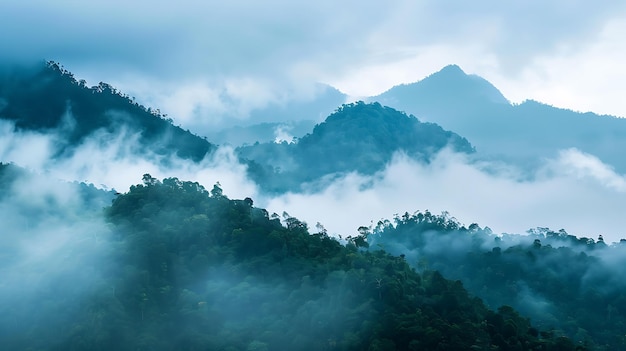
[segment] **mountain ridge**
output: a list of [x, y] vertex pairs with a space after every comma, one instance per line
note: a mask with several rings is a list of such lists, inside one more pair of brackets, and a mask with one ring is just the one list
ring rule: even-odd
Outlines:
[[[384, 104], [391, 106], [396, 103], [395, 99], [403, 100], [408, 98], [440, 101], [441, 100], [451, 103], [467, 103], [471, 101], [483, 103], [488, 102], [488, 103], [509, 104], [509, 102], [499, 90], [489, 82], [483, 78], [477, 75], [468, 75], [457, 65], [451, 64], [417, 82], [397, 85], [378, 95], [368, 98], [368, 101], [378, 101]], [[440, 94], [445, 89], [447, 94]], [[433, 95], [431, 91], [437, 92]]]
[[322, 122], [316, 125], [312, 132], [302, 137], [294, 143], [267, 143], [244, 146], [237, 149], [238, 155], [247, 162], [251, 162], [248, 174], [258, 183], [266, 186], [269, 191], [275, 192], [299, 190], [304, 183], [314, 183], [329, 176], [336, 176], [352, 172], [370, 175], [382, 170], [391, 161], [394, 154], [398, 152], [404, 152], [411, 158], [421, 162], [428, 162], [439, 151], [448, 146], [459, 153], [473, 153], [474, 149], [468, 140], [433, 123], [423, 123], [413, 116], [409, 116], [390, 107], [385, 107], [378, 103], [365, 103], [361, 101], [356, 103], [344, 104]]
[[451, 65], [417, 82], [395, 86], [383, 93], [367, 99], [370, 101], [377, 101], [435, 123], [445, 128], [456, 132], [472, 141], [478, 154], [490, 159], [500, 159], [520, 165], [525, 168], [538, 166], [542, 158], [555, 156], [559, 150], [575, 148], [598, 157], [604, 162], [608, 162], [620, 172], [626, 172], [626, 162], [616, 150], [626, 149], [626, 120], [614, 116], [600, 115], [590, 112], [582, 113], [567, 109], [554, 107], [534, 100], [527, 100], [519, 104], [512, 104], [488, 81], [478, 76], [468, 75], [459, 66]]
[[62, 154], [76, 146], [99, 130], [114, 133], [118, 127], [124, 126], [140, 133], [140, 143], [158, 154], [169, 154], [173, 149], [178, 156], [199, 161], [215, 150], [216, 146], [182, 128], [173, 125], [172, 120], [161, 114], [158, 109], [147, 108], [137, 103], [110, 85], [102, 82], [92, 87], [87, 87], [85, 80], [78, 80], [58, 63], [49, 61], [44, 64], [28, 69], [7, 70], [0, 78], [0, 97], [3, 107], [0, 111], [0, 118], [13, 122], [17, 130], [32, 130], [46, 132], [60, 133], [67, 145], [60, 145], [57, 154]]

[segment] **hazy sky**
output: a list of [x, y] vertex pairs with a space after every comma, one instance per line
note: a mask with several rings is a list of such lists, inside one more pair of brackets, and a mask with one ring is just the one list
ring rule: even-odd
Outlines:
[[626, 31], [626, 2], [609, 0], [592, 2], [579, 0], [513, 1], [424, 1], [412, 0], [368, 1], [289, 1], [285, 0], [251, 1], [181, 1], [140, 0], [132, 1], [27, 0], [23, 1], [3, 1], [0, 5], [0, 58], [7, 60], [51, 59], [57, 61], [91, 84], [106, 81], [183, 123], [200, 118], [219, 124], [225, 111], [234, 111], [240, 119], [253, 107], [294, 98], [305, 98], [315, 91], [309, 83], [316, 81], [328, 83], [353, 96], [377, 94], [398, 83], [417, 81], [451, 63], [459, 64], [466, 72], [483, 76], [500, 88], [506, 97], [515, 102], [530, 98], [562, 107], [626, 116], [626, 86], [620, 83], [626, 80], [626, 40], [622, 34]]
[[[416, 1], [285, 1], [176, 1], [27, 0], [0, 2], [0, 62], [28, 62], [44, 59], [56, 60], [90, 84], [106, 81], [150, 107], [159, 108], [180, 124], [221, 125], [225, 118], [245, 119], [247, 111], [270, 103], [309, 98], [318, 91], [313, 82], [325, 82], [352, 96], [376, 95], [396, 84], [417, 81], [451, 63], [459, 64], [466, 72], [481, 75], [496, 85], [514, 103], [530, 98], [562, 107], [626, 116], [626, 38], [626, 1]], [[257, 203], [279, 213], [285, 210], [308, 221], [312, 228], [318, 220], [334, 231], [350, 234], [359, 226], [402, 211], [448, 210], [465, 224], [475, 221], [499, 231], [521, 232], [535, 226], [563, 227], [575, 234], [595, 237], [598, 232], [618, 241], [626, 198], [626, 178], [592, 156], [573, 150], [564, 150], [557, 158], [546, 161], [545, 174], [526, 184], [506, 174], [491, 175], [455, 156], [441, 156], [434, 167], [424, 167], [401, 159], [372, 179], [351, 175], [334, 183], [322, 193], [262, 198]], [[147, 171], [157, 177], [172, 176], [199, 181], [207, 187], [220, 180], [229, 197], [258, 196], [256, 186], [246, 179], [230, 150], [223, 150], [216, 158], [197, 165], [177, 163], [174, 169], [161, 169], [149, 160], [137, 160], [123, 135], [105, 149], [97, 142], [86, 141], [72, 159], [60, 164], [47, 164], [54, 139], [34, 133], [15, 134], [11, 125], [0, 124], [0, 154], [3, 161], [13, 161], [33, 169], [45, 169], [58, 178], [88, 181], [124, 191]]]

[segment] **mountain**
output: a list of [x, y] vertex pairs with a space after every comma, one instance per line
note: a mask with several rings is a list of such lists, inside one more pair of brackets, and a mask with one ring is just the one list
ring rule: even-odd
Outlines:
[[[425, 350], [586, 350], [567, 339], [536, 328], [509, 306], [489, 310], [479, 299], [469, 295], [460, 282], [447, 280], [437, 271], [418, 272], [410, 267], [403, 256], [392, 256], [381, 250], [368, 252], [362, 237], [350, 238], [344, 244], [322, 232], [310, 233], [306, 224], [286, 214], [281, 219], [253, 206], [252, 199], [232, 200], [224, 196], [217, 184], [209, 192], [199, 183], [170, 178], [159, 180], [145, 174], [143, 184], [133, 185], [127, 193], [118, 195], [104, 211], [106, 225], [96, 241], [89, 230], [55, 246], [63, 248], [58, 254], [40, 259], [46, 266], [31, 271], [32, 258], [19, 250], [6, 252], [1, 245], [3, 282], [0, 286], [0, 295], [5, 303], [0, 304], [0, 340], [5, 349], [16, 350]], [[38, 245], [43, 235], [19, 233], [26, 240]]]
[[[248, 167], [248, 174], [264, 190], [272, 192], [297, 191], [318, 187], [338, 176], [351, 172], [371, 175], [383, 169], [399, 151], [416, 160], [428, 162], [432, 155], [448, 145], [456, 151], [470, 153], [474, 150], [467, 140], [432, 123], [422, 123], [416, 118], [376, 103], [370, 104], [359, 102], [341, 107], [312, 129], [310, 119], [281, 122], [265, 123], [223, 131], [215, 135], [220, 141], [253, 142], [237, 149], [238, 156]], [[53, 137], [53, 156], [58, 157], [71, 156], [73, 151], [87, 140], [97, 140], [100, 146], [120, 135], [125, 136], [121, 142], [130, 145], [135, 141], [127, 136], [138, 135], [138, 150], [131, 156], [142, 157], [147, 154], [172, 155], [198, 161], [217, 148], [205, 139], [173, 125], [171, 120], [156, 110], [142, 106], [104, 82], [91, 88], [53, 61], [35, 68], [3, 70], [0, 74], [0, 119], [13, 123], [16, 130], [35, 131]], [[317, 98], [307, 101], [294, 101], [283, 106], [280, 115], [274, 106], [265, 110], [265, 118], [289, 118], [295, 114], [311, 118], [346, 96], [327, 86], [320, 86]]]
[[509, 105], [508, 100], [502, 95], [500, 91], [483, 78], [475, 75], [467, 75], [458, 65], [450, 65], [416, 83], [396, 86], [378, 96], [371, 98], [391, 106], [402, 105], [407, 107], [411, 103], [423, 107], [444, 105], [452, 111], [459, 105], [469, 105], [469, 107], [496, 105]]
[[18, 130], [32, 130], [59, 135], [56, 153], [61, 154], [68, 152], [88, 138], [96, 136], [99, 132], [114, 134], [124, 131], [132, 134], [138, 132], [140, 145], [152, 152], [163, 155], [173, 153], [181, 157], [199, 161], [214, 150], [215, 146], [200, 137], [173, 125], [172, 121], [158, 111], [140, 105], [105, 82], [93, 87], [87, 87], [84, 80], [77, 81], [71, 73], [53, 61], [34, 67], [18, 67], [4, 68], [0, 73], [0, 119], [11, 121]]
[[[623, 349], [624, 309], [622, 249], [591, 240], [542, 230], [525, 240], [495, 235], [473, 224], [466, 228], [448, 217], [419, 213], [380, 223], [376, 229], [360, 227], [358, 237], [332, 238], [320, 224], [313, 233], [305, 223], [284, 212], [282, 217], [253, 206], [253, 199], [230, 200], [216, 183], [209, 192], [200, 183], [170, 178], [159, 180], [147, 174], [125, 194], [99, 190], [91, 185], [57, 182], [43, 174], [33, 174], [0, 162], [0, 209], [4, 229], [0, 241], [0, 344], [7, 349], [90, 350], [209, 350], [416, 350], [550, 350]], [[372, 175], [382, 170], [398, 152], [427, 165], [443, 147], [469, 154], [476, 150], [464, 137], [378, 103], [359, 102], [342, 106], [294, 143], [257, 143], [236, 149], [238, 156], [248, 164], [248, 174], [268, 192], [307, 191], [350, 172]], [[60, 157], [92, 138], [133, 130], [146, 150], [198, 160], [214, 150], [214, 145], [171, 124], [164, 115], [136, 104], [105, 83], [89, 88], [53, 62], [33, 70], [2, 72], [0, 116], [14, 124], [16, 129], [56, 135]], [[460, 105], [480, 100], [477, 110], [501, 106], [510, 109], [484, 80], [473, 78], [451, 95]], [[466, 77], [458, 67], [433, 76], [424, 94]], [[533, 316], [532, 323], [509, 304]], [[543, 108], [529, 103], [525, 108], [535, 111]], [[437, 102], [434, 95], [421, 103]], [[463, 108], [452, 104], [450, 111]]]
[[439, 124], [468, 138], [476, 148], [478, 154], [491, 158], [498, 158], [524, 165], [534, 165], [541, 159], [552, 156], [560, 149], [574, 148], [593, 154], [622, 172], [626, 172], [626, 160], [621, 155], [621, 150], [626, 149], [626, 120], [609, 116], [602, 116], [592, 113], [582, 113], [554, 107], [534, 101], [527, 101], [517, 105], [510, 104], [502, 94], [492, 85], [481, 77], [466, 74], [457, 66], [448, 66], [418, 82], [394, 87], [380, 95], [368, 99], [411, 113], [425, 120]]
[[366, 238], [371, 248], [383, 248], [394, 255], [404, 254], [408, 262], [416, 269], [437, 270], [450, 279], [459, 279], [470, 293], [481, 298], [492, 308], [508, 304], [532, 319], [534, 324], [544, 329], [551, 329], [554, 333], [567, 335], [580, 344], [598, 350], [622, 350], [626, 345], [622, 331], [626, 323], [626, 272], [623, 268], [626, 260], [626, 240], [608, 245], [600, 235], [597, 240], [572, 235], [563, 230], [553, 231], [548, 228], [536, 228], [523, 235], [504, 234], [496, 236], [487, 228], [481, 228], [476, 224], [465, 227], [445, 213], [439, 216], [426, 211], [396, 217], [391, 221], [380, 221]]
[[[344, 105], [315, 127], [312, 132], [293, 143], [259, 143], [238, 148], [238, 155], [244, 160], [250, 162], [249, 172], [251, 177], [269, 191], [300, 190], [303, 183], [310, 183], [318, 180], [351, 172], [358, 172], [362, 174], [373, 174], [383, 169], [397, 152], [403, 152], [409, 157], [427, 163], [433, 155], [445, 147], [449, 147], [458, 152], [470, 153], [474, 151], [470, 143], [464, 138], [433, 123], [422, 123], [416, 118], [377, 103], [367, 104], [362, 102]], [[262, 168], [263, 164], [270, 168]]]

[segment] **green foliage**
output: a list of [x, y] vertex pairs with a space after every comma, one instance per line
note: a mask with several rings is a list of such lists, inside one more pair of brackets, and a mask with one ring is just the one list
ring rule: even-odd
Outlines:
[[[111, 205], [103, 209], [109, 228], [96, 237], [86, 225], [84, 236], [77, 232], [56, 257], [45, 257], [45, 274], [55, 273], [43, 290], [23, 291], [0, 309], [0, 341], [5, 349], [68, 350], [424, 350], [511, 349], [572, 350], [570, 341], [531, 327], [529, 321], [510, 308], [491, 311], [478, 299], [469, 295], [460, 281], [447, 280], [438, 271], [426, 270], [418, 273], [403, 256], [394, 256], [382, 250], [367, 249], [368, 239], [380, 233], [367, 227], [359, 228], [359, 235], [343, 243], [328, 236], [322, 225], [316, 225], [317, 232], [310, 232], [307, 224], [285, 213], [280, 216], [255, 207], [252, 199], [232, 200], [224, 195], [218, 183], [209, 191], [199, 183], [170, 178], [159, 180], [145, 173], [140, 184], [132, 186], [127, 193], [114, 196]], [[101, 208], [99, 199], [113, 195], [86, 185], [75, 184], [84, 198], [95, 198], [77, 203], [83, 223], [97, 219], [94, 213]], [[17, 249], [24, 242], [41, 238], [24, 236], [11, 245], [0, 245], [0, 273], [8, 273], [5, 267], [23, 268], [12, 264], [20, 257]], [[10, 188], [27, 173], [12, 165], [0, 164], [0, 181], [10, 178], [6, 186]], [[10, 287], [2, 285], [0, 296], [5, 301]], [[66, 214], [62, 219], [68, 221], [77, 215]], [[29, 280], [28, 271], [19, 280]]]
[[[550, 335], [542, 336], [511, 308], [489, 311], [479, 299], [469, 296], [460, 281], [448, 281], [437, 271], [416, 272], [402, 257], [393, 256], [381, 250], [363, 251], [365, 239], [372, 234], [364, 227], [361, 235], [344, 246], [318, 226], [321, 232], [310, 234], [307, 224], [283, 212], [282, 219], [252, 205], [252, 199], [232, 200], [222, 194], [217, 184], [210, 193], [201, 184], [170, 178], [159, 180], [146, 173], [141, 184], [131, 187], [129, 192], [117, 196], [105, 212], [113, 232], [105, 263], [100, 271], [102, 288], [74, 307], [76, 311], [71, 319], [55, 322], [62, 329], [57, 338], [47, 335], [45, 347], [39, 341], [42, 325], [23, 331], [18, 338], [2, 335], [3, 341], [14, 349], [111, 350], [277, 350], [438, 350], [496, 349], [555, 350], [560, 340]], [[47, 295], [41, 306], [66, 305], [62, 295]], [[574, 350], [568, 346], [558, 350]]]
[[435, 124], [421, 122], [416, 118], [377, 103], [368, 104], [360, 102], [341, 106], [322, 123], [318, 124], [311, 133], [303, 137], [296, 143], [288, 144], [264, 143], [238, 148], [238, 154], [249, 163], [248, 174], [267, 190], [274, 191], [298, 190], [302, 184], [318, 181], [323, 177], [352, 172], [372, 174], [381, 170], [391, 161], [394, 153], [401, 152], [418, 161], [429, 162], [435, 153], [447, 146], [459, 152], [470, 153], [474, 151], [468, 141], [456, 134], [445, 130]]
[[[556, 232], [543, 227], [529, 231], [528, 235], [493, 235], [489, 229], [473, 224], [467, 228], [445, 213], [438, 216], [426, 211], [396, 217], [393, 221], [380, 221], [368, 239], [370, 247], [383, 247], [391, 253], [405, 255], [412, 266], [420, 270], [431, 269], [439, 270], [447, 277], [460, 280], [471, 293], [483, 299], [492, 308], [508, 304], [531, 318], [537, 327], [556, 330], [554, 335], [567, 335], [577, 342], [602, 350], [622, 349], [626, 344], [621, 331], [626, 324], [625, 285], [626, 272], [621, 268], [626, 248], [623, 244], [606, 245], [601, 239], [578, 238], [562, 230]], [[503, 336], [520, 330], [520, 323], [510, 324], [503, 323]]]
[[124, 129], [140, 134], [139, 144], [158, 154], [176, 153], [181, 157], [199, 161], [216, 147], [203, 139], [172, 124], [172, 120], [161, 114], [159, 110], [144, 107], [108, 84], [100, 82], [97, 86], [87, 87], [84, 81], [77, 81], [71, 73], [55, 62], [49, 62], [31, 70], [16, 68], [0, 75], [0, 95], [5, 103], [0, 112], [0, 118], [13, 121], [18, 129], [55, 131], [61, 133], [66, 143], [59, 145], [58, 153], [69, 151], [97, 131], [102, 130], [109, 132]]

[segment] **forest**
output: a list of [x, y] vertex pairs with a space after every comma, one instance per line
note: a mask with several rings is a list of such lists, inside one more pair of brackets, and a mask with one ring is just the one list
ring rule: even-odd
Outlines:
[[626, 338], [621, 332], [626, 325], [626, 306], [625, 281], [626, 240], [610, 244], [605, 244], [602, 234], [596, 239], [571, 235], [564, 230], [553, 231], [548, 228], [533, 228], [524, 235], [510, 234], [494, 235], [488, 227], [483, 228], [474, 223], [466, 227], [462, 225], [447, 213], [436, 215], [426, 211], [418, 211], [412, 214], [406, 213], [391, 220], [379, 221], [376, 226], [360, 228], [370, 248], [383, 249], [393, 254], [404, 255], [411, 267], [419, 270], [437, 270], [450, 279], [459, 279], [471, 294], [481, 297], [488, 306], [495, 307], [505, 304], [511, 305], [524, 315], [530, 317], [535, 325], [567, 335], [576, 341], [603, 350], [623, 349], [626, 345]]
[[[626, 348], [626, 278], [626, 241], [606, 243], [601, 235], [578, 237], [565, 231], [539, 227], [522, 234], [496, 233], [475, 223], [466, 226], [447, 213], [407, 212], [345, 233], [329, 232], [319, 221], [314, 227], [286, 212], [270, 213], [251, 198], [229, 199], [219, 182], [207, 188], [201, 182], [144, 174], [140, 182], [120, 191], [86, 182], [56, 180], [44, 169], [29, 169], [0, 159], [0, 208], [3, 224], [0, 240], [0, 343], [8, 350], [517, 350], [617, 350]], [[142, 105], [104, 82], [90, 88], [54, 61], [27, 71], [0, 72], [0, 115], [6, 135], [34, 132], [51, 139], [48, 165], [71, 157], [87, 140], [101, 146], [119, 137], [136, 163], [149, 154], [161, 167], [172, 169], [187, 163], [214, 171], [218, 146], [177, 126], [165, 114]], [[484, 165], [485, 159], [473, 158], [479, 152], [467, 139], [438, 125], [373, 101], [344, 104], [308, 133], [291, 141], [254, 143], [229, 149], [244, 178], [258, 188], [258, 195], [268, 197], [294, 193], [315, 193], [351, 173], [376, 181], [398, 154], [426, 168], [444, 150], [477, 162], [471, 167]]]
[[[128, 192], [115, 195], [111, 204], [103, 209], [107, 228], [93, 241], [89, 232], [82, 233], [87, 239], [73, 256], [83, 256], [78, 277], [66, 272], [49, 283], [45, 290], [13, 296], [11, 305], [2, 306], [0, 338], [7, 349], [56, 350], [274, 350], [278, 349], [329, 350], [584, 350], [589, 348], [553, 330], [539, 328], [506, 304], [490, 309], [478, 298], [468, 293], [461, 280], [447, 280], [439, 271], [413, 267], [406, 254], [394, 255], [380, 249], [374, 250], [362, 235], [340, 239], [330, 237], [321, 225], [311, 232], [307, 224], [285, 213], [277, 215], [255, 207], [252, 199], [234, 200], [228, 198], [217, 183], [209, 191], [199, 183], [170, 178], [159, 180], [146, 173], [141, 184], [133, 185]], [[5, 264], [16, 258], [4, 252], [2, 260]], [[3, 186], [16, 181], [16, 177], [4, 177]], [[3, 175], [14, 166], [3, 165]]]
[[264, 191], [276, 193], [323, 187], [324, 182], [350, 172], [371, 175], [383, 169], [391, 161], [394, 154], [400, 150], [412, 159], [427, 163], [440, 151], [446, 147], [460, 153], [470, 154], [475, 151], [472, 145], [464, 138], [453, 132], [445, 130], [436, 124], [421, 122], [415, 116], [409, 115], [378, 103], [366, 103], [360, 101], [342, 105], [323, 122], [316, 125], [312, 131], [293, 143], [277, 143], [271, 142], [242, 146], [237, 149], [238, 156], [248, 165], [248, 175], [262, 187]]
[[140, 104], [134, 98], [124, 94], [109, 84], [102, 82], [89, 88], [84, 80], [77, 80], [74, 75], [57, 62], [48, 61], [34, 67], [24, 67], [9, 69], [0, 69], [0, 96], [2, 100], [0, 111], [0, 118], [14, 122], [17, 130], [35, 130], [59, 135], [55, 152], [59, 156], [68, 156], [90, 136], [98, 135], [111, 138], [117, 133], [139, 134], [139, 145], [157, 154], [164, 155], [172, 152], [183, 158], [199, 161], [215, 150], [216, 146], [202, 138], [172, 124], [172, 119], [158, 110]]

